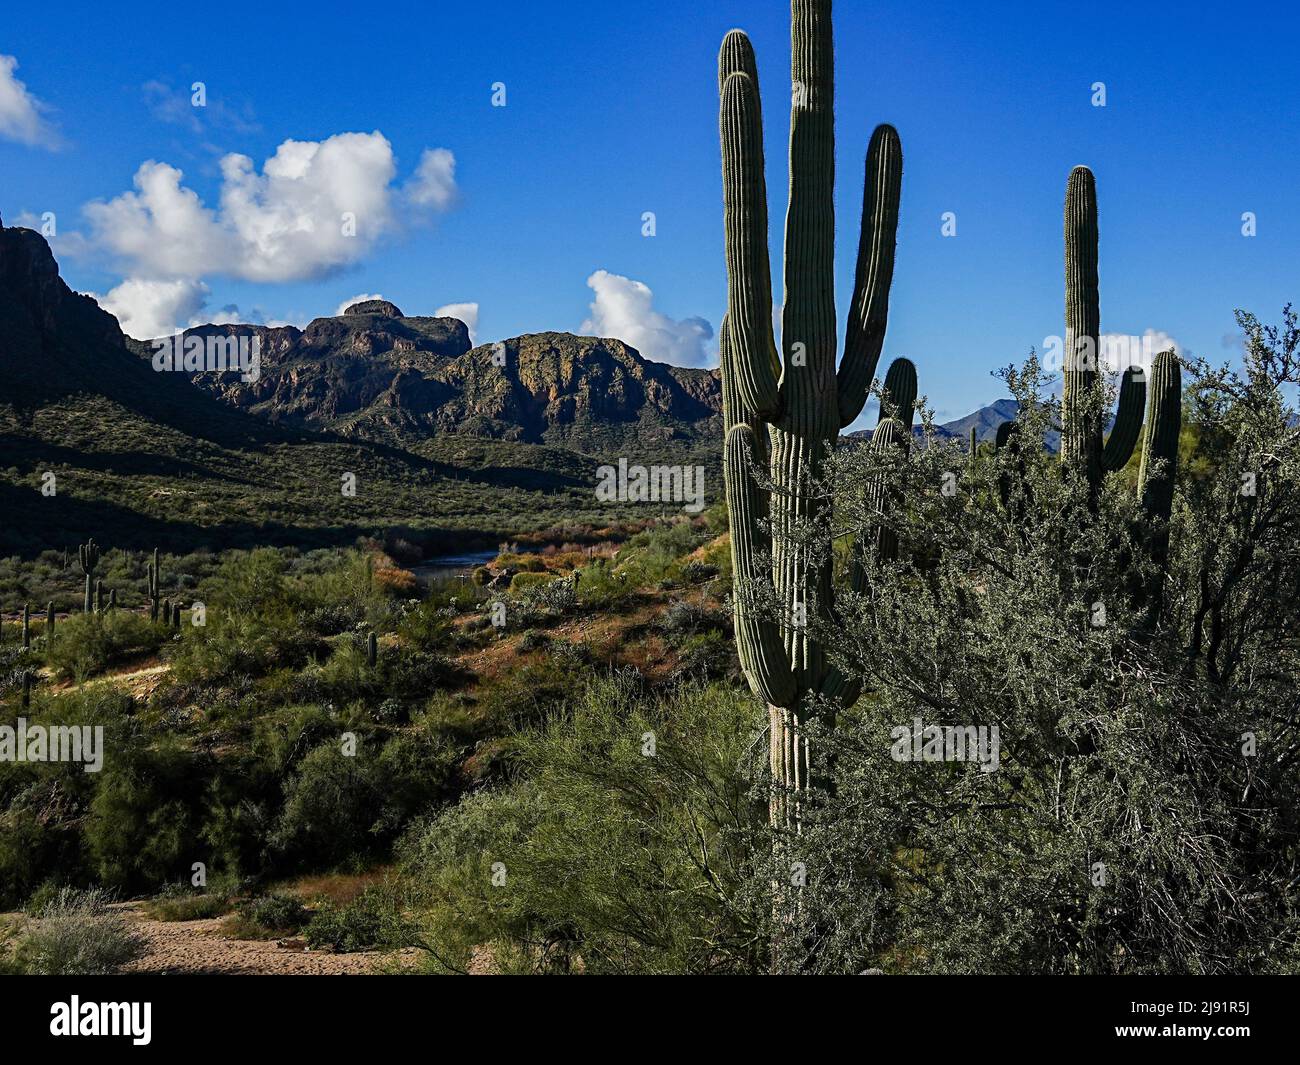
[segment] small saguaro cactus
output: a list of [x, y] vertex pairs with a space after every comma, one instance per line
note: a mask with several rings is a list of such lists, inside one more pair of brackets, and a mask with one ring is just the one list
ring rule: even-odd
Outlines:
[[[854, 701], [859, 687], [829, 664], [811, 623], [833, 620], [831, 562], [797, 537], [797, 529], [820, 524], [828, 504], [814, 488], [841, 429], [855, 421], [865, 404], [883, 345], [894, 262], [902, 166], [900, 139], [891, 125], [875, 129], [866, 156], [863, 206], [855, 280], [843, 355], [837, 368], [834, 298], [834, 169], [833, 50], [830, 0], [792, 0], [792, 87], [789, 196], [785, 235], [784, 301], [779, 354], [774, 336], [761, 108], [756, 62], [749, 38], [737, 29], [726, 34], [719, 53], [720, 121], [728, 298], [720, 339], [725, 440], [724, 467], [736, 588], [733, 603], [737, 648], [749, 685], [769, 707], [772, 774], [779, 793], [772, 806], [773, 822], [791, 824], [798, 818], [797, 792], [809, 782], [803, 701], [808, 693], [823, 693], [840, 706]], [[773, 588], [781, 617], [764, 616], [762, 588]], [[766, 467], [773, 486], [770, 492], [760, 488], [752, 467]]]
[[153, 554], [153, 559], [147, 568], [147, 594], [150, 601], [150, 619], [155, 622], [159, 620], [160, 600], [160, 567], [159, 550], [155, 548]]
[[1145, 373], [1140, 366], [1128, 366], [1123, 373], [1114, 425], [1103, 446], [1104, 420], [1100, 368], [1100, 326], [1098, 280], [1098, 217], [1095, 179], [1091, 169], [1081, 165], [1073, 170], [1068, 181], [1064, 215], [1066, 326], [1063, 378], [1061, 461], [1087, 478], [1090, 499], [1096, 501], [1104, 474], [1122, 469], [1128, 463], [1141, 433], [1146, 395]]
[[367, 661], [369, 668], [374, 669], [377, 663], [377, 638], [376, 633], [372, 632], [368, 634], [367, 645]]
[[86, 545], [79, 545], [79, 563], [81, 570], [85, 577], [84, 611], [87, 615], [93, 612], [94, 604], [93, 594], [94, 586], [94, 574], [100, 558], [100, 549], [91, 538]]
[[56, 616], [55, 611], [55, 606], [53, 601], [49, 601], [47, 605], [46, 618], [46, 633], [47, 639], [51, 639], [54, 633]]
[[170, 627], [171, 623], [171, 615], [172, 605], [170, 599], [163, 602], [163, 609], [162, 620], [164, 625]]
[[108, 602], [108, 609], [110, 613], [116, 610], [117, 604], [117, 590], [115, 588], [110, 590]]
[[24, 649], [29, 649], [31, 644], [30, 631], [30, 611], [29, 604], [24, 603], [22, 618], [22, 645]]
[[172, 623], [172, 628], [178, 631], [181, 627], [183, 608], [182, 604], [178, 602], [173, 605], [171, 613]]
[[976, 457], [978, 448], [978, 432], [977, 427], [972, 426], [969, 431], [969, 444], [968, 448], [970, 457]]
[[101, 578], [96, 580], [95, 585], [95, 590], [96, 612], [102, 615], [105, 610], [105, 591], [103, 579]]

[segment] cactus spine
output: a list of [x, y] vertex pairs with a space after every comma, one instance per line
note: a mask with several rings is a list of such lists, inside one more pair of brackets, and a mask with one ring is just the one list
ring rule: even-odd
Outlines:
[[1061, 451], [1062, 461], [1086, 477], [1092, 501], [1099, 495], [1103, 474], [1124, 468], [1131, 456], [1141, 431], [1146, 400], [1145, 375], [1139, 366], [1127, 367], [1122, 377], [1117, 414], [1112, 430], [1103, 447], [1103, 419], [1100, 377], [1100, 328], [1098, 278], [1098, 223], [1095, 179], [1090, 169], [1081, 165], [1072, 171], [1068, 181], [1064, 217], [1066, 316]]
[[[874, 131], [867, 154], [859, 252], [843, 357], [837, 369], [834, 299], [834, 206], [833, 50], [830, 0], [792, 0], [792, 93], [789, 203], [786, 222], [781, 354], [773, 334], [761, 105], [754, 52], [746, 35], [735, 29], [725, 36], [719, 54], [720, 113], [728, 299], [720, 346], [724, 401], [726, 491], [737, 592], [733, 597], [737, 649], [750, 686], [770, 707], [772, 777], [788, 796], [773, 801], [773, 820], [794, 824], [798, 805], [787, 797], [807, 784], [807, 756], [801, 705], [804, 695], [820, 691], [842, 705], [856, 698], [857, 687], [827, 665], [824, 650], [810, 632], [812, 620], [831, 620], [832, 594], [830, 561], [817, 557], [795, 537], [796, 528], [818, 524], [828, 515], [812, 488], [841, 429], [855, 420], [865, 403], [883, 345], [894, 262], [902, 157], [897, 131], [884, 124]], [[784, 614], [778, 621], [763, 616], [758, 592], [765, 587], [773, 589]], [[771, 493], [759, 489], [751, 465], [766, 467], [774, 486]]]
[[159, 550], [155, 548], [153, 554], [153, 559], [147, 568], [147, 593], [151, 604], [150, 611], [151, 620], [155, 622], [159, 621], [160, 599], [160, 569]]
[[93, 593], [94, 587], [94, 574], [100, 558], [100, 549], [91, 538], [86, 545], [79, 545], [79, 564], [82, 572], [85, 576], [84, 611], [87, 615], [93, 612], [94, 605]]

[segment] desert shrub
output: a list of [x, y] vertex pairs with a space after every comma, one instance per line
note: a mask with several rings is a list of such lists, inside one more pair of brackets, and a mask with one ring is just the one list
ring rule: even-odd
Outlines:
[[617, 572], [613, 563], [605, 559], [598, 559], [578, 571], [577, 592], [579, 604], [588, 608], [614, 611], [635, 599], [637, 595], [637, 585], [624, 573]]
[[536, 573], [544, 573], [547, 569], [545, 560], [536, 554], [521, 554], [510, 552], [502, 552], [494, 561], [493, 566], [497, 569], [509, 569], [517, 571]]
[[557, 575], [547, 572], [540, 572], [520, 571], [511, 578], [510, 590], [517, 593], [527, 591], [558, 579]]
[[122, 658], [156, 651], [169, 636], [160, 624], [153, 624], [146, 616], [122, 610], [103, 614], [77, 614], [62, 621], [56, 626], [54, 639], [44, 643], [44, 661], [60, 678], [79, 681], [101, 672], [109, 665]]
[[471, 576], [471, 580], [474, 585], [481, 587], [487, 585], [492, 578], [491, 570], [485, 566], [477, 566], [472, 571]]
[[104, 975], [114, 973], [144, 953], [144, 939], [122, 915], [110, 909], [111, 895], [99, 889], [81, 891], [65, 887], [40, 911], [39, 916], [25, 926], [15, 950], [21, 970], [34, 975]]
[[668, 638], [672, 640], [707, 632], [721, 632], [728, 628], [729, 620], [725, 612], [715, 607], [685, 600], [675, 600], [656, 622], [656, 627]]
[[229, 896], [222, 892], [196, 891], [182, 885], [172, 885], [144, 904], [145, 911], [153, 919], [165, 922], [181, 922], [214, 918], [230, 912], [232, 904]]
[[[498, 968], [508, 972], [673, 973], [760, 971], [765, 950], [765, 902], [750, 888], [754, 834], [766, 817], [765, 802], [753, 800], [746, 783], [756, 759], [761, 761], [762, 710], [735, 692], [718, 688], [685, 690], [663, 703], [648, 697], [632, 677], [621, 675], [597, 682], [521, 742], [519, 779], [508, 787], [477, 793], [408, 832], [399, 851], [413, 918], [435, 971], [465, 971], [476, 948], [487, 947]], [[504, 866], [507, 887], [493, 886], [494, 863]]]
[[547, 648], [551, 642], [551, 638], [548, 634], [534, 630], [527, 630], [517, 643], [517, 651], [522, 655]]
[[355, 755], [344, 754], [339, 740], [327, 740], [310, 751], [284, 786], [284, 804], [269, 843], [288, 868], [333, 868], [348, 864], [353, 867], [381, 853], [408, 821], [451, 793], [453, 751], [419, 734], [396, 736], [381, 747], [376, 739], [358, 739]]
[[105, 760], [83, 830], [85, 841], [98, 878], [110, 886], [133, 891], [151, 887], [190, 873], [190, 865], [197, 850], [201, 816], [198, 808], [211, 768], [210, 761], [165, 738], [150, 743], [134, 742], [120, 744]]
[[356, 898], [342, 905], [327, 901], [314, 912], [304, 930], [304, 936], [311, 947], [318, 949], [328, 947], [341, 952], [351, 952], [368, 949], [394, 949], [409, 945], [412, 935], [412, 929], [402, 912], [397, 893], [386, 885], [367, 887]]
[[298, 933], [311, 917], [311, 913], [297, 897], [279, 894], [270, 894], [242, 900], [236, 906], [235, 912], [222, 926], [223, 933], [232, 938], [249, 939], [266, 939]]
[[414, 574], [408, 570], [393, 566], [376, 566], [373, 572], [373, 577], [376, 587], [382, 592], [389, 595], [404, 597], [408, 597], [416, 593], [419, 585]]

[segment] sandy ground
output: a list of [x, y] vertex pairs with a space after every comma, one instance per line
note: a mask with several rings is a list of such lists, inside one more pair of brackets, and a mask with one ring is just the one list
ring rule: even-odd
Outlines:
[[134, 918], [148, 945], [146, 955], [126, 968], [127, 972], [156, 974], [331, 975], [354, 975], [373, 974], [412, 960], [415, 950], [392, 953], [368, 952], [346, 954], [307, 950], [302, 940], [256, 941], [227, 939], [218, 932], [224, 918], [176, 922], [160, 922], [143, 916], [137, 903], [123, 903], [120, 907]]

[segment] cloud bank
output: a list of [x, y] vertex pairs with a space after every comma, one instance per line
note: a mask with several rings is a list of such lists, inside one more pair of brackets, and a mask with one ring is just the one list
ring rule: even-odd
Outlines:
[[715, 334], [708, 320], [696, 316], [677, 321], [653, 309], [653, 293], [645, 283], [598, 269], [586, 281], [595, 294], [588, 317], [579, 328], [582, 334], [617, 338], [635, 348], [646, 358], [678, 366], [699, 367], [709, 365], [714, 360], [707, 344]]

